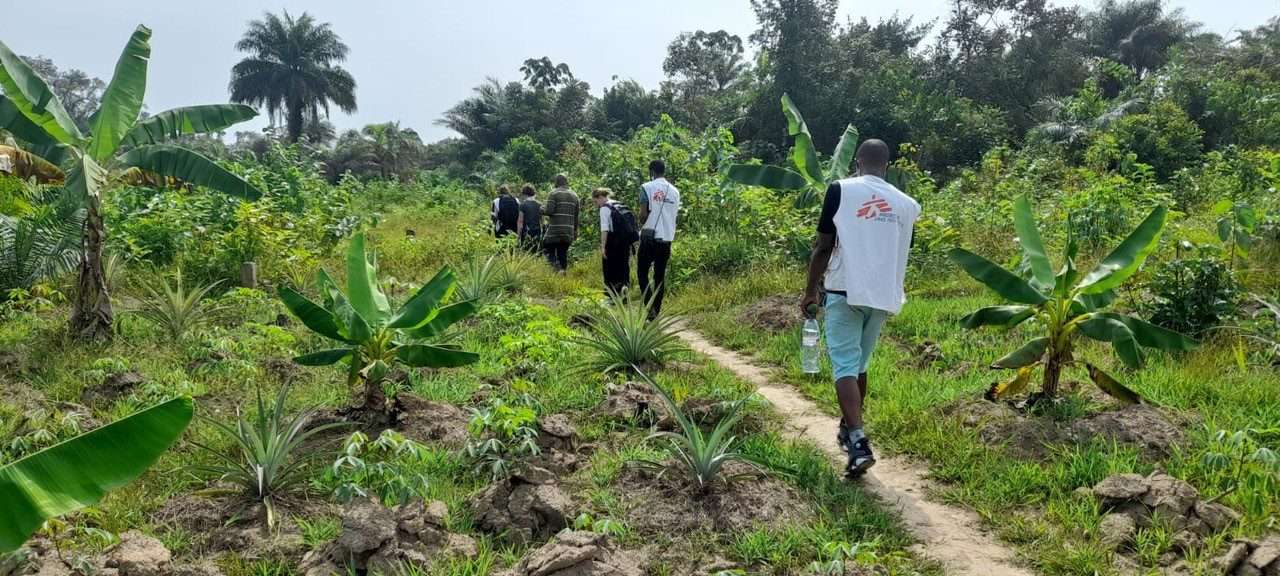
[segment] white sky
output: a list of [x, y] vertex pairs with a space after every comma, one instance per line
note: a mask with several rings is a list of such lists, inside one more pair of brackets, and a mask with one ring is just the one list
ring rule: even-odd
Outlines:
[[[661, 66], [667, 44], [681, 31], [725, 29], [746, 38], [756, 25], [748, 0], [473, 0], [468, 2], [365, 0], [42, 0], [38, 1], [0, 0], [0, 39], [19, 54], [48, 56], [61, 68], [77, 68], [108, 80], [125, 41], [139, 22], [154, 30], [147, 104], [152, 113], [176, 106], [226, 102], [230, 67], [242, 56], [232, 48], [249, 22], [267, 10], [307, 11], [330, 23], [352, 50], [345, 67], [356, 77], [359, 111], [351, 116], [335, 113], [331, 119], [340, 130], [397, 119], [431, 141], [451, 135], [433, 122], [489, 75], [504, 81], [523, 79], [517, 69], [525, 58], [545, 56], [569, 64], [576, 76], [590, 83], [595, 94], [618, 78], [633, 78], [653, 89], [663, 77]], [[1221, 34], [1256, 26], [1280, 13], [1280, 0], [1169, 0], [1192, 19]], [[922, 22], [945, 17], [949, 0], [841, 0], [840, 20], [865, 16], [873, 21], [897, 12]], [[1054, 4], [1092, 6], [1094, 0], [1055, 0]], [[261, 118], [234, 129], [260, 129], [266, 122]]]

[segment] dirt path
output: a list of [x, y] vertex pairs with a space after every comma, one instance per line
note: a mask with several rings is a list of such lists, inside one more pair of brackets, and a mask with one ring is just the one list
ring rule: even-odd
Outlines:
[[[926, 471], [902, 457], [881, 457], [862, 482], [887, 504], [897, 508], [906, 526], [920, 540], [915, 551], [941, 561], [949, 574], [969, 576], [1032, 576], [1032, 572], [1015, 564], [1015, 553], [979, 529], [980, 520], [976, 513], [949, 505], [924, 499], [931, 482], [924, 477]], [[775, 405], [788, 421], [787, 434], [810, 441], [823, 449], [843, 466], [845, 456], [833, 442], [838, 421], [791, 387], [771, 382], [767, 369], [752, 364], [740, 354], [717, 346], [695, 331], [681, 325], [681, 338], [694, 350], [709, 356], [744, 379], [756, 385], [759, 393]]]

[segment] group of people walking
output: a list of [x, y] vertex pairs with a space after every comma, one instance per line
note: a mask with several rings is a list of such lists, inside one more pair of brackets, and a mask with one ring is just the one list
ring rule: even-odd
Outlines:
[[[846, 473], [854, 477], [865, 472], [876, 462], [869, 439], [863, 428], [863, 409], [869, 386], [867, 371], [884, 322], [901, 310], [905, 302], [904, 282], [914, 225], [922, 212], [919, 203], [886, 180], [891, 151], [882, 140], [870, 139], [861, 144], [854, 155], [858, 174], [831, 184], [826, 191], [800, 309], [812, 317], [819, 308], [825, 309], [825, 333], [841, 417], [835, 440], [847, 456]], [[604, 285], [611, 293], [624, 294], [629, 290], [631, 255], [636, 254], [640, 290], [651, 305], [650, 319], [660, 312], [680, 207], [680, 191], [665, 178], [666, 166], [661, 160], [649, 164], [649, 180], [639, 189], [635, 212], [606, 188], [596, 188], [590, 196], [599, 211], [600, 247]], [[563, 174], [555, 176], [555, 188], [544, 206], [537, 202], [534, 188], [527, 184], [522, 190], [523, 202], [517, 202], [504, 186], [492, 212], [497, 236], [516, 233], [526, 245], [544, 250], [553, 266], [562, 271], [567, 267], [568, 247], [578, 237], [580, 202]]]
[[[654, 160], [648, 166], [649, 180], [640, 187], [634, 211], [608, 188], [597, 188], [590, 194], [599, 214], [600, 248], [604, 286], [611, 294], [626, 295], [630, 287], [630, 265], [632, 254], [636, 255], [638, 285], [644, 300], [650, 305], [649, 317], [656, 317], [660, 312], [665, 291], [666, 277], [680, 209], [680, 191], [666, 179], [666, 166], [662, 160]], [[536, 187], [526, 183], [521, 189], [521, 201], [513, 197], [509, 186], [501, 185], [490, 212], [495, 235], [500, 238], [514, 233], [526, 249], [544, 252], [551, 266], [561, 272], [567, 269], [569, 247], [579, 236], [581, 200], [571, 188], [566, 174], [557, 174], [553, 181], [555, 188], [547, 198], [545, 205], [538, 201]]]

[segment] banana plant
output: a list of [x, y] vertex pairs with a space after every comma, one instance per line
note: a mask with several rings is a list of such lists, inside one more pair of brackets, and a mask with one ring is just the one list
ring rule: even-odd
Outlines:
[[435, 342], [450, 326], [474, 313], [477, 307], [474, 301], [468, 300], [441, 306], [453, 292], [456, 280], [453, 271], [446, 266], [416, 292], [397, 311], [392, 311], [387, 296], [380, 290], [376, 275], [376, 254], [366, 255], [363, 232], [358, 232], [351, 239], [347, 260], [347, 287], [344, 293], [322, 268], [318, 273], [318, 285], [324, 299], [323, 307], [287, 286], [280, 286], [279, 294], [286, 307], [311, 331], [340, 343], [338, 347], [305, 354], [293, 359], [297, 363], [306, 366], [322, 366], [349, 361], [348, 385], [352, 387], [364, 382], [364, 409], [391, 413], [393, 396], [386, 394], [382, 387], [383, 380], [396, 364], [412, 367], [456, 367], [472, 364], [478, 360], [478, 354], [462, 351], [457, 345]]
[[176, 398], [42, 450], [0, 468], [0, 501], [3, 505], [0, 515], [0, 555], [20, 547], [40, 525], [47, 520], [96, 503], [109, 492], [134, 480], [155, 462], [179, 437], [189, 424], [193, 415], [193, 401], [188, 397]]
[[1029, 201], [1024, 195], [1014, 201], [1014, 221], [1029, 273], [1028, 279], [964, 248], [951, 249], [948, 257], [968, 274], [1013, 304], [982, 308], [963, 318], [960, 324], [969, 330], [989, 325], [1009, 328], [1031, 321], [1038, 336], [995, 362], [991, 368], [1016, 371], [1010, 379], [995, 383], [986, 394], [992, 400], [1020, 394], [1030, 382], [1037, 367], [1043, 367], [1041, 390], [1032, 400], [1055, 398], [1063, 368], [1082, 365], [1091, 380], [1103, 391], [1124, 402], [1139, 403], [1139, 395], [1095, 365], [1076, 359], [1074, 352], [1077, 335], [1108, 343], [1126, 367], [1137, 368], [1143, 361], [1142, 348], [1176, 351], [1198, 348], [1198, 340], [1127, 315], [1104, 311], [1117, 297], [1116, 289], [1135, 273], [1158, 244], [1168, 212], [1164, 205], [1153, 210], [1125, 239], [1090, 272], [1082, 277], [1075, 267], [1078, 246], [1069, 228], [1062, 269], [1055, 274], [1036, 226]]
[[227, 104], [176, 108], [140, 120], [151, 48], [149, 42], [151, 30], [139, 24], [129, 40], [117, 64], [114, 75], [103, 94], [101, 107], [89, 119], [89, 133], [82, 133], [45, 81], [8, 47], [0, 41], [0, 128], [22, 141], [24, 150], [57, 166], [66, 174], [65, 186], [82, 198], [87, 210], [84, 227], [84, 246], [79, 268], [75, 304], [69, 325], [73, 333], [86, 337], [110, 336], [114, 318], [105, 277], [102, 249], [106, 233], [100, 210], [110, 181], [126, 173], [139, 171], [155, 173], [245, 199], [256, 199], [262, 192], [206, 157], [167, 142], [181, 135], [217, 132], [258, 115], [248, 106]]
[[[857, 149], [859, 134], [852, 124], [848, 124], [825, 166], [819, 158], [803, 116], [788, 95], [784, 94], [781, 99], [782, 107], [788, 122], [788, 134], [796, 140], [790, 154], [795, 169], [761, 164], [735, 164], [728, 167], [725, 173], [727, 179], [741, 184], [766, 188], [777, 191], [798, 191], [796, 206], [802, 208], [811, 207], [819, 201], [830, 184], [847, 177]], [[906, 193], [907, 179], [901, 171], [891, 166], [885, 178]]]

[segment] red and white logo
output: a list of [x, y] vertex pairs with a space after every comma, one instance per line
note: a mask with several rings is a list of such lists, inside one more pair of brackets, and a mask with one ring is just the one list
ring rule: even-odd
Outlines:
[[857, 212], [856, 217], [864, 219], [872, 219], [877, 218], [880, 214], [892, 212], [892, 207], [884, 198], [878, 198], [874, 193], [870, 200], [863, 204]]

